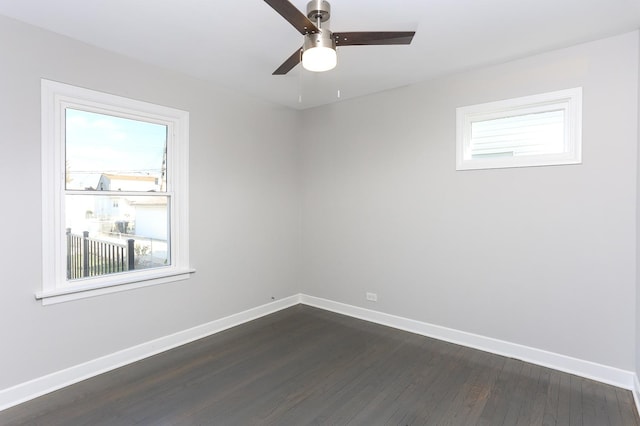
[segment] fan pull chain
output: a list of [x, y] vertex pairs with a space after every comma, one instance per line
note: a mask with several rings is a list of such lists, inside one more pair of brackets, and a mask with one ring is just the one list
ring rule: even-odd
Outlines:
[[[303, 77], [302, 56], [302, 48], [299, 52], [300, 56], [300, 60], [298, 65], [299, 71], [298, 69], [299, 90], [298, 104], [303, 102], [303, 95], [302, 97], [303, 89]], [[303, 46], [304, 44], [304, 38], [306, 37], [302, 36], [303, 42]]]

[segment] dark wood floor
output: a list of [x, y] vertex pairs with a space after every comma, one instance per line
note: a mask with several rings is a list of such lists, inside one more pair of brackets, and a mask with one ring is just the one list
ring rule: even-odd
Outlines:
[[369, 323], [302, 305], [294, 307], [110, 372], [1, 412], [0, 425], [305, 425], [309, 424], [344, 425], [640, 425], [630, 392], [561, 372]]

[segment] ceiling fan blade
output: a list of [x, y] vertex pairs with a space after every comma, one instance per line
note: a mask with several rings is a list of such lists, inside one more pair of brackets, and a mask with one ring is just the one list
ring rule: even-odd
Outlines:
[[263, 0], [268, 4], [279, 14], [284, 18], [303, 35], [315, 33], [319, 32], [319, 30], [313, 22], [311, 21], [291, 3], [286, 0]]
[[292, 69], [301, 61], [301, 57], [302, 47], [294, 52], [281, 66], [272, 73], [272, 75], [284, 75], [288, 73]]
[[333, 34], [337, 46], [366, 45], [401, 45], [410, 44], [416, 31], [406, 31], [404, 32], [337, 32]]

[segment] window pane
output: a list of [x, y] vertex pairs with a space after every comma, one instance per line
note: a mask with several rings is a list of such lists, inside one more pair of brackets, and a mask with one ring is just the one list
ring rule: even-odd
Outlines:
[[565, 152], [564, 123], [564, 111], [560, 110], [508, 117], [471, 123], [471, 158], [490, 158], [514, 156], [552, 154]]
[[166, 162], [167, 126], [158, 124], [67, 108], [65, 112], [66, 190], [146, 191], [166, 191]]
[[66, 214], [65, 220], [67, 237], [67, 279], [72, 280], [86, 277], [97, 276], [137, 269], [157, 268], [170, 265], [169, 240], [169, 197], [152, 195], [140, 196], [121, 196], [80, 194], [65, 196]]

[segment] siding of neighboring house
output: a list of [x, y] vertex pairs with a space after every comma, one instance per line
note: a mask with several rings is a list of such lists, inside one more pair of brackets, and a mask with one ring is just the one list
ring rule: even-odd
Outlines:
[[131, 176], [107, 174], [106, 175], [102, 175], [105, 180], [105, 185], [104, 190], [121, 191], [157, 191], [160, 189], [159, 178], [151, 176]]
[[158, 197], [153, 197], [158, 199], [143, 203], [133, 203], [132, 206], [135, 212], [135, 234], [142, 237], [167, 241], [167, 216], [168, 216], [166, 199]]

